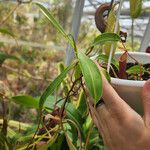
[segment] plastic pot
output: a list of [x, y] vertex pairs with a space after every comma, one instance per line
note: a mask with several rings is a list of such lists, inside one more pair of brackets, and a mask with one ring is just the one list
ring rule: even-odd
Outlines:
[[[143, 109], [141, 101], [142, 95], [141, 96], [142, 90], [142, 88], [146, 81], [127, 80], [123, 79], [113, 78], [111, 78], [111, 83], [114, 88], [122, 99], [126, 101], [132, 108], [140, 114], [142, 115], [143, 113]], [[139, 62], [143, 64], [145, 64], [150, 63], [150, 54], [146, 53], [138, 52], [129, 52], [129, 54], [133, 57]], [[115, 57], [117, 60], [122, 53], [120, 52], [115, 54]], [[128, 62], [136, 62], [128, 56]]]

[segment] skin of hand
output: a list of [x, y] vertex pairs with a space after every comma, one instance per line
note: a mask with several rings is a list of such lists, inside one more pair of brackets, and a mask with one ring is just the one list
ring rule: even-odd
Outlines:
[[150, 79], [146, 82], [143, 88], [142, 93], [142, 102], [144, 110], [144, 116], [142, 117], [137, 113], [122, 99], [119, 96], [103, 75], [102, 74], [103, 82], [103, 96], [104, 103], [100, 104], [96, 109], [91, 105], [90, 106], [90, 111], [94, 122], [102, 136], [106, 149], [107, 150], [150, 150]]

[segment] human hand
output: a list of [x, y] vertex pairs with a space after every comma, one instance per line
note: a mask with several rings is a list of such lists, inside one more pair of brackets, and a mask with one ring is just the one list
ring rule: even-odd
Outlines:
[[116, 92], [108, 82], [104, 76], [103, 77], [103, 96], [104, 103], [102, 103], [98, 106], [96, 110], [90, 104], [90, 108], [92, 116], [94, 122], [98, 128], [102, 136], [105, 145], [107, 150], [150, 150], [150, 80], [147, 81], [144, 86], [142, 92], [142, 102], [144, 109], [144, 116], [142, 117], [137, 113], [122, 99], [119, 96]]

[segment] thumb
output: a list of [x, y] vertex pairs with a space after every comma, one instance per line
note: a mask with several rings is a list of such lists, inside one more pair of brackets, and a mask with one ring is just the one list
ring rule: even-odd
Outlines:
[[150, 79], [147, 81], [146, 82], [143, 88], [142, 93], [142, 101], [144, 109], [144, 118], [147, 124], [148, 123], [150, 126]]

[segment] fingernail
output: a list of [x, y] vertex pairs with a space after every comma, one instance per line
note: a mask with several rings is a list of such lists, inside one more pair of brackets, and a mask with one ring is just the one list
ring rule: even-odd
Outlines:
[[101, 98], [96, 105], [96, 107], [99, 107], [104, 104], [104, 102], [103, 98]]

